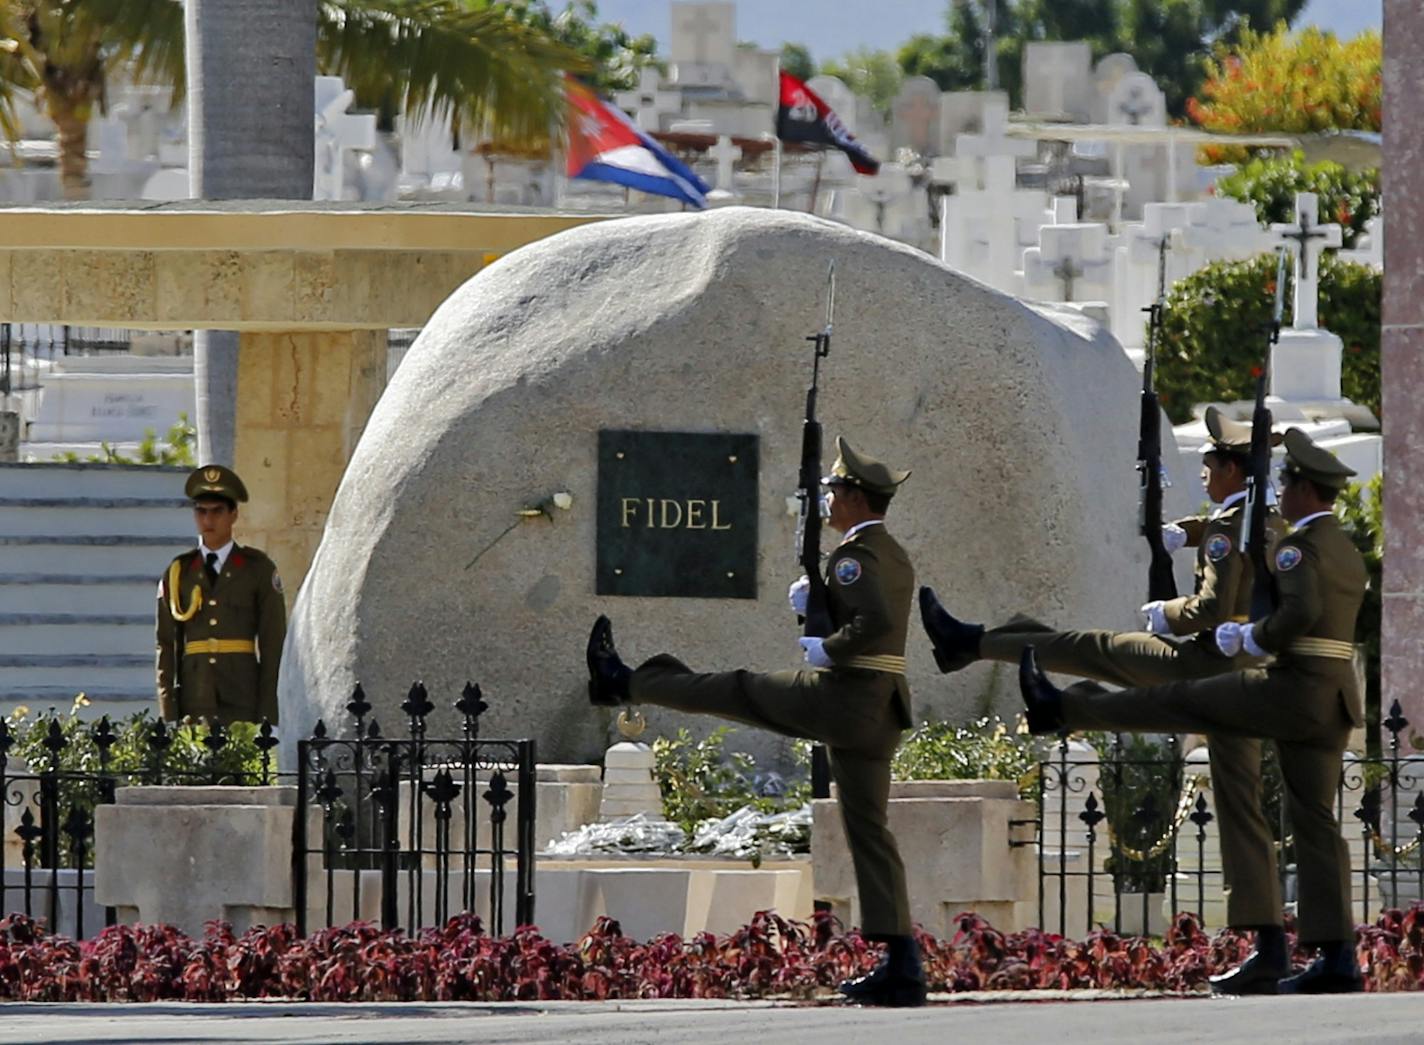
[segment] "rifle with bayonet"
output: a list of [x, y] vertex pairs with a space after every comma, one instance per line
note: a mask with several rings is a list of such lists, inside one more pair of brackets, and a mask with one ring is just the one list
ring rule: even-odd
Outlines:
[[1267, 617], [1275, 608], [1278, 601], [1276, 582], [1267, 562], [1267, 519], [1269, 508], [1272, 415], [1266, 405], [1266, 396], [1269, 388], [1272, 352], [1279, 340], [1283, 314], [1287, 250], [1282, 246], [1278, 251], [1274, 304], [1263, 364], [1258, 372], [1252, 421], [1250, 461], [1243, 525], [1242, 549], [1247, 555], [1254, 571], [1250, 617], [1254, 621]]
[[823, 638], [832, 632], [825, 581], [821, 571], [822, 493], [822, 427], [817, 417], [817, 404], [820, 362], [829, 355], [833, 326], [835, 283], [834, 261], [828, 271], [825, 323], [820, 331], [805, 338], [813, 343], [813, 365], [811, 383], [806, 393], [797, 497], [800, 503], [797, 537], [797, 558], [809, 583], [806, 611], [801, 620], [804, 636]]
[[[805, 637], [825, 638], [833, 631], [825, 581], [821, 568], [821, 543], [823, 500], [821, 492], [822, 466], [822, 428], [817, 415], [817, 404], [820, 362], [829, 356], [833, 326], [835, 291], [835, 265], [833, 260], [828, 267], [825, 321], [820, 331], [805, 338], [813, 343], [813, 364], [811, 382], [806, 394], [797, 496], [800, 502], [796, 555], [809, 585], [804, 615], [800, 619]], [[814, 744], [812, 750], [811, 781], [813, 798], [830, 798], [830, 765], [827, 751], [822, 744]]]
[[1167, 601], [1178, 597], [1170, 552], [1166, 548], [1162, 537], [1164, 476], [1161, 447], [1161, 406], [1155, 387], [1155, 354], [1160, 342], [1166, 303], [1166, 255], [1169, 240], [1165, 234], [1159, 244], [1157, 296], [1153, 304], [1142, 311], [1150, 313], [1140, 404], [1139, 444], [1137, 452], [1140, 489], [1139, 512], [1140, 531], [1150, 548], [1148, 599], [1154, 601]]

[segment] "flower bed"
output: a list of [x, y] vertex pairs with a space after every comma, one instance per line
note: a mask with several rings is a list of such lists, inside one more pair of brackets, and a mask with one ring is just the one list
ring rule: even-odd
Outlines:
[[[225, 924], [212, 924], [201, 941], [166, 926], [117, 926], [82, 944], [44, 931], [39, 923], [15, 914], [0, 921], [0, 1000], [65, 1001], [220, 1001], [287, 997], [312, 1001], [595, 1000], [614, 998], [813, 998], [827, 995], [840, 980], [872, 968], [878, 952], [857, 933], [839, 933], [829, 916], [804, 925], [764, 912], [730, 937], [663, 935], [640, 944], [623, 936], [616, 922], [604, 918], [576, 944], [558, 946], [527, 927], [503, 939], [486, 936], [477, 917], [465, 915], [413, 937], [359, 923], [298, 938], [291, 926], [253, 929], [238, 937]], [[954, 937], [946, 942], [921, 934], [931, 991], [1115, 988], [1187, 992], [1204, 990], [1207, 976], [1237, 964], [1249, 949], [1248, 937], [1228, 931], [1209, 938], [1191, 915], [1179, 915], [1163, 942], [1126, 938], [1101, 930], [1078, 942], [1036, 930], [1004, 935], [973, 914], [964, 914]], [[1370, 990], [1418, 990], [1424, 982], [1424, 909], [1417, 905], [1406, 912], [1390, 911], [1358, 931], [1359, 955]]]

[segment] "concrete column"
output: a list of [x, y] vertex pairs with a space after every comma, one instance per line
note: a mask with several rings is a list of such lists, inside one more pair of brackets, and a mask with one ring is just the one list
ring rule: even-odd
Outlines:
[[385, 385], [387, 336], [383, 329], [289, 333], [242, 333], [239, 360], [235, 468], [248, 487], [251, 500], [241, 511], [237, 540], [262, 549], [275, 560], [291, 602], [314, 556], [334, 494], [358, 439]]
[[1424, 499], [1424, 350], [1424, 242], [1412, 232], [1424, 226], [1424, 109], [1417, 101], [1424, 93], [1424, 11], [1415, 0], [1384, 0], [1384, 110], [1387, 115], [1384, 138], [1383, 203], [1396, 234], [1387, 238], [1383, 296], [1382, 375], [1386, 479], [1382, 643], [1382, 708], [1398, 698], [1412, 729], [1424, 735], [1424, 643], [1418, 639], [1424, 629]]

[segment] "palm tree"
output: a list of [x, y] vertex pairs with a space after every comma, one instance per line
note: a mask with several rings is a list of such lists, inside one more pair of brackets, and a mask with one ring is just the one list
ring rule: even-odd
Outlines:
[[[0, 132], [13, 140], [18, 134], [14, 93], [30, 92], [59, 130], [61, 180], [68, 198], [87, 197], [87, 125], [95, 108], [104, 109], [107, 82], [115, 72], [172, 86], [177, 101], [185, 88], [185, 5], [198, 47], [251, 60], [223, 74], [222, 98], [203, 93], [208, 119], [191, 121], [197, 127], [224, 126], [223, 140], [234, 144], [208, 154], [215, 171], [230, 173], [233, 186], [252, 186], [255, 168], [284, 166], [298, 157], [249, 152], [254, 141], [288, 141], [289, 128], [311, 138], [311, 100], [298, 101], [316, 69], [345, 78], [363, 106], [386, 104], [414, 112], [429, 112], [500, 137], [521, 140], [545, 134], [561, 114], [560, 70], [586, 68], [587, 62], [509, 4], [477, 0], [221, 0], [0, 0]], [[275, 108], [244, 106], [243, 98], [282, 98]], [[202, 196], [227, 196], [215, 183], [208, 183]], [[311, 195], [307, 190], [261, 193], [301, 198]], [[241, 123], [260, 133], [249, 137]]]

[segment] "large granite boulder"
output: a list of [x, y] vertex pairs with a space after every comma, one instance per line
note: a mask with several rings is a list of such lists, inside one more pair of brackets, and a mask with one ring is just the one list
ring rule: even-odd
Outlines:
[[[1113, 338], [1075, 313], [1024, 304], [960, 275], [917, 250], [799, 213], [735, 208], [611, 221], [563, 233], [505, 256], [442, 304], [412, 347], [371, 417], [336, 496], [319, 550], [295, 605], [281, 682], [284, 733], [345, 720], [343, 706], [358, 679], [388, 731], [411, 680], [423, 679], [440, 708], [433, 732], [454, 730], [449, 705], [467, 679], [481, 682], [490, 704], [485, 735], [536, 737], [541, 760], [594, 758], [608, 743], [611, 718], [586, 704], [583, 647], [593, 617], [608, 612], [624, 655], [633, 660], [671, 650], [698, 668], [780, 669], [800, 660], [785, 588], [798, 575], [787, 498], [795, 490], [810, 334], [820, 325], [827, 261], [835, 258], [838, 276], [834, 345], [823, 370], [821, 409], [828, 437], [841, 432], [877, 456], [915, 471], [890, 511], [890, 526], [956, 614], [991, 621], [1021, 610], [1067, 625], [1132, 626], [1146, 585], [1145, 552], [1136, 530], [1137, 373]], [[754, 433], [760, 437], [758, 599], [600, 597], [594, 594], [598, 431], [602, 428]], [[908, 653], [917, 716], [961, 718], [1019, 704], [1009, 673], [984, 666], [941, 678], [916, 623]], [[572, 493], [572, 509], [523, 519], [517, 513], [559, 491]], [[653, 727], [665, 732], [692, 720], [654, 709]]]

